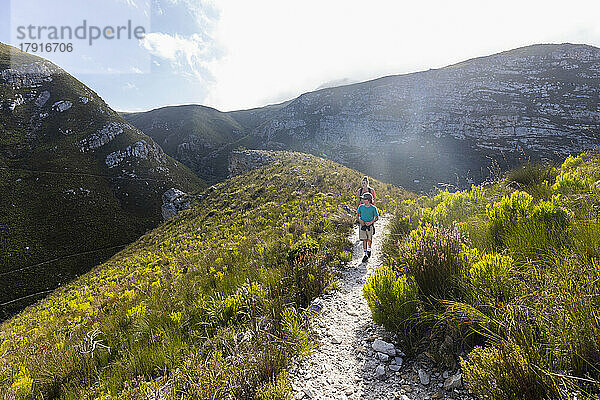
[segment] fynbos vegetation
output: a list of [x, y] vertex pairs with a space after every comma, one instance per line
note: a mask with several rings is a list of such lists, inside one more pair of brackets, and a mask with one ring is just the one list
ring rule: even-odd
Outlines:
[[[435, 196], [399, 202], [386, 247], [387, 266], [376, 273], [364, 287], [375, 320], [396, 331], [414, 351], [428, 350], [428, 354], [455, 367], [458, 361], [462, 367], [465, 382], [472, 391], [487, 399], [540, 399], [595, 398], [600, 392], [600, 223], [598, 219], [600, 191], [594, 182], [600, 181], [600, 156], [596, 153], [585, 153], [578, 157], [568, 157], [560, 168], [528, 165], [508, 173], [506, 179], [455, 193], [442, 192]], [[404, 299], [411, 299], [411, 307], [400, 307], [372, 299], [392, 297], [407, 304]], [[454, 348], [449, 349], [439, 345], [449, 335]]]
[[[359, 173], [316, 157], [290, 153], [273, 153], [274, 162], [216, 185], [200, 201], [144, 236], [108, 261], [0, 326], [0, 397], [4, 399], [36, 398], [87, 399], [145, 399], [150, 398], [185, 399], [249, 398], [268, 399], [288, 398], [290, 387], [285, 370], [292, 358], [309, 352], [315, 346], [308, 330], [305, 308], [313, 298], [332, 283], [332, 276], [350, 260], [348, 236], [353, 219], [343, 209], [343, 204], [353, 204], [354, 189], [362, 177]], [[374, 182], [381, 200], [401, 197], [403, 193], [392, 186]]]

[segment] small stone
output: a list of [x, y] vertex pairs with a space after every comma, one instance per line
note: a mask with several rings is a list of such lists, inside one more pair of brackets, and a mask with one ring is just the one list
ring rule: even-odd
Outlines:
[[383, 365], [379, 365], [376, 369], [376, 377], [379, 379], [384, 380], [386, 379], [386, 375], [385, 368]]
[[403, 359], [400, 357], [394, 357], [394, 361], [398, 366], [402, 366], [403, 362]]
[[375, 339], [372, 344], [372, 349], [377, 352], [385, 353], [389, 356], [395, 356], [396, 354], [396, 350], [393, 344], [384, 341], [380, 339]]
[[405, 392], [410, 393], [411, 393], [413, 389], [411, 385], [405, 384], [401, 386], [403, 387], [402, 388]]
[[334, 344], [341, 344], [341, 340], [339, 338], [335, 337], [334, 337], [331, 339], [331, 343]]
[[313, 394], [311, 390], [308, 388], [304, 388], [303, 391], [306, 396], [306, 397], [311, 398], [313, 398]]
[[310, 304], [308, 308], [309, 311], [318, 314], [322, 312], [324, 305], [323, 300], [317, 297]]
[[444, 371], [442, 375], [443, 379], [447, 379], [449, 377], [449, 373], [448, 371]]
[[380, 352], [377, 353], [377, 358], [382, 362], [388, 362], [389, 360], [389, 356], [387, 354]]
[[462, 387], [462, 375], [463, 374], [459, 373], [457, 374], [449, 377], [444, 381], [444, 385], [443, 386], [445, 390], [450, 391]]
[[389, 366], [389, 369], [394, 372], [398, 372], [400, 370], [400, 366], [399, 365], [395, 365], [393, 364]]
[[432, 395], [431, 398], [432, 399], [441, 399], [445, 396], [444, 395], [441, 391], [438, 391]]
[[421, 384], [426, 386], [427, 385], [430, 383], [430, 377], [428, 373], [424, 370], [419, 368], [418, 373], [419, 380]]

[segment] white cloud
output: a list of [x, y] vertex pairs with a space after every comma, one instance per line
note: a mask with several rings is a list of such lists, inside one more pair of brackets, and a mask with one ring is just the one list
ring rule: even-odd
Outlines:
[[213, 77], [207, 68], [209, 64], [215, 57], [211, 55], [213, 44], [202, 39], [199, 34], [193, 34], [187, 37], [182, 36], [178, 34], [172, 35], [160, 32], [153, 32], [147, 34], [140, 42], [141, 46], [146, 49], [149, 53], [164, 60], [169, 61], [175, 72], [181, 74], [191, 76], [201, 81], [210, 81]]
[[173, 35], [159, 32], [150, 32], [141, 41], [142, 46], [152, 54], [161, 58], [175, 61], [179, 55], [183, 55], [187, 59], [193, 58], [195, 54], [197, 54], [204, 45], [199, 35], [195, 34], [189, 38], [185, 38], [177, 34]]
[[[513, 0], [499, 2], [430, 0], [426, 2], [390, 0], [371, 2], [348, 0], [307, 0], [301, 1], [259, 0], [247, 1], [223, 0], [215, 3], [219, 13], [219, 20], [214, 33], [214, 42], [223, 48], [225, 55], [206, 64], [214, 76], [215, 81], [203, 103], [225, 110], [260, 106], [283, 93], [299, 94], [311, 90], [326, 82], [342, 78], [365, 80], [384, 75], [410, 72], [443, 66], [467, 59], [535, 43], [570, 42], [600, 45], [600, 25], [596, 22], [600, 11], [600, 3], [595, 0], [572, 0], [568, 3]], [[173, 54], [172, 48], [187, 48], [177, 40], [169, 39], [167, 49], [156, 49], [168, 56]]]

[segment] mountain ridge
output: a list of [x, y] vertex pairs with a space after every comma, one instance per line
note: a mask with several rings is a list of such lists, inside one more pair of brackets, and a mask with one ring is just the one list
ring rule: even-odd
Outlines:
[[204, 187], [204, 183], [185, 167], [167, 155], [152, 139], [124, 120], [91, 89], [48, 60], [22, 52], [11, 46], [0, 44], [0, 179], [1, 200], [0, 205], [0, 271], [5, 277], [0, 287], [0, 301], [3, 318], [111, 256], [117, 249], [130, 242], [161, 221], [162, 194], [173, 186], [186, 191]]
[[[404, 74], [389, 75], [361, 82], [306, 92], [291, 100], [262, 108], [227, 112], [244, 127], [244, 146], [251, 148], [296, 150], [324, 156], [390, 182], [421, 192], [427, 192], [436, 187], [464, 188], [487, 179], [498, 170], [506, 170], [520, 163], [545, 159], [555, 161], [591, 148], [597, 143], [598, 117], [593, 100], [600, 77], [600, 51], [597, 47], [584, 44], [535, 44], [466, 60], [443, 67]], [[364, 156], [362, 149], [370, 146], [377, 157]], [[215, 175], [225, 176], [222, 169], [226, 162], [222, 162]], [[227, 157], [226, 145], [219, 153], [219, 158]], [[589, 67], [588, 75], [581, 77], [577, 75]], [[581, 101], [580, 93], [590, 97], [589, 101]], [[203, 133], [197, 131], [196, 136], [201, 139]]]

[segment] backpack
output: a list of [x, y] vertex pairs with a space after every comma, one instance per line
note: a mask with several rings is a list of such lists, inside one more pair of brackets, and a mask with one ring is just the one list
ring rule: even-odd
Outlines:
[[[364, 192], [362, 186], [360, 188], [360, 195], [358, 196], [362, 196], [362, 195]], [[372, 194], [372, 188], [370, 187], [368, 187], [367, 191], [371, 194]]]

